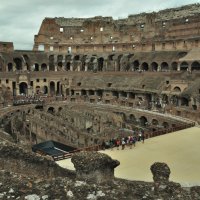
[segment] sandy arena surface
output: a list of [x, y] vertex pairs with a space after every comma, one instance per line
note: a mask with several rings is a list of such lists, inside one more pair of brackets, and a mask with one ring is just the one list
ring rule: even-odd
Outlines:
[[[171, 170], [170, 180], [180, 183], [185, 186], [190, 185], [200, 185], [200, 128], [196, 127], [191, 128], [160, 136], [145, 140], [145, 143], [138, 142], [133, 149], [126, 147], [125, 150], [118, 150], [115, 148], [112, 150], [101, 151], [104, 153], [108, 154], [114, 159], [120, 160], [120, 165], [115, 170], [115, 176], [121, 178], [132, 180], [152, 181], [152, 175], [150, 171], [150, 166], [155, 162], [164, 162], [168, 164]], [[75, 169], [69, 158], [66, 160], [56, 162], [61, 166], [70, 169]]]

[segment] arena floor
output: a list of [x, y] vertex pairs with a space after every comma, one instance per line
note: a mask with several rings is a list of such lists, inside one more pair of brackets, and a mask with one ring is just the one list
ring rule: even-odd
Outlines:
[[[138, 142], [134, 148], [130, 150], [127, 146], [124, 150], [118, 150], [115, 148], [112, 150], [101, 151], [104, 153], [108, 154], [114, 159], [120, 160], [120, 165], [115, 170], [115, 176], [121, 178], [132, 180], [152, 181], [152, 175], [150, 171], [150, 166], [155, 162], [164, 162], [168, 164], [171, 170], [170, 180], [181, 183], [183, 186], [200, 185], [200, 128], [196, 127], [191, 128], [160, 136], [145, 140], [145, 143]], [[74, 169], [73, 165], [69, 159], [56, 162], [61, 166], [71, 169]]]

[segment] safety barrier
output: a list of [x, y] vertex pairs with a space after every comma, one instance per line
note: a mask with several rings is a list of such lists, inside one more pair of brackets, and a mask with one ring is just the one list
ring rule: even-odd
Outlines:
[[61, 154], [61, 155], [56, 156], [52, 156], [55, 162], [56, 161], [57, 161], [65, 159], [71, 158], [73, 154], [78, 152], [85, 151], [97, 151], [101, 150], [101, 145], [94, 145], [96, 146], [91, 146], [83, 148], [77, 149], [76, 150]]

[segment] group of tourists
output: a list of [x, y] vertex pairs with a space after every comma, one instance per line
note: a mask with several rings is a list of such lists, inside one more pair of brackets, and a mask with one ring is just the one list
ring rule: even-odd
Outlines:
[[125, 148], [125, 147], [129, 147], [131, 149], [136, 146], [136, 142], [140, 142], [140, 140], [143, 144], [145, 139], [144, 131], [143, 130], [139, 131], [136, 135], [136, 133], [125, 137], [121, 137], [113, 138], [107, 141], [103, 141], [102, 144], [102, 148], [103, 150], [107, 149], [111, 149], [111, 150], [115, 147], [116, 147], [118, 151], [120, 148], [120, 146], [123, 151]]
[[43, 103], [43, 100], [34, 96], [25, 96], [25, 97], [17, 99], [14, 99], [13, 101], [13, 105], [21, 105], [30, 104], [34, 104]]

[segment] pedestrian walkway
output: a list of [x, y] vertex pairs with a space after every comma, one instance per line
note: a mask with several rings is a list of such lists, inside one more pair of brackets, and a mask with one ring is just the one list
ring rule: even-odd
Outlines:
[[[196, 127], [191, 128], [164, 135], [155, 137], [145, 140], [144, 144], [141, 142], [137, 142], [136, 146], [131, 149], [127, 147], [123, 150], [118, 150], [115, 148], [112, 150], [109, 149], [101, 152], [108, 154], [114, 159], [120, 160], [120, 164], [115, 170], [115, 176], [121, 178], [132, 180], [152, 181], [152, 175], [150, 171], [150, 166], [155, 162], [164, 162], [168, 164], [171, 170], [170, 180], [177, 182], [179, 182], [183, 185], [200, 185], [200, 147], [199, 143], [200, 139], [200, 128]], [[70, 169], [74, 169], [72, 163], [68, 160], [58, 161], [57, 163], [62, 166]]]

